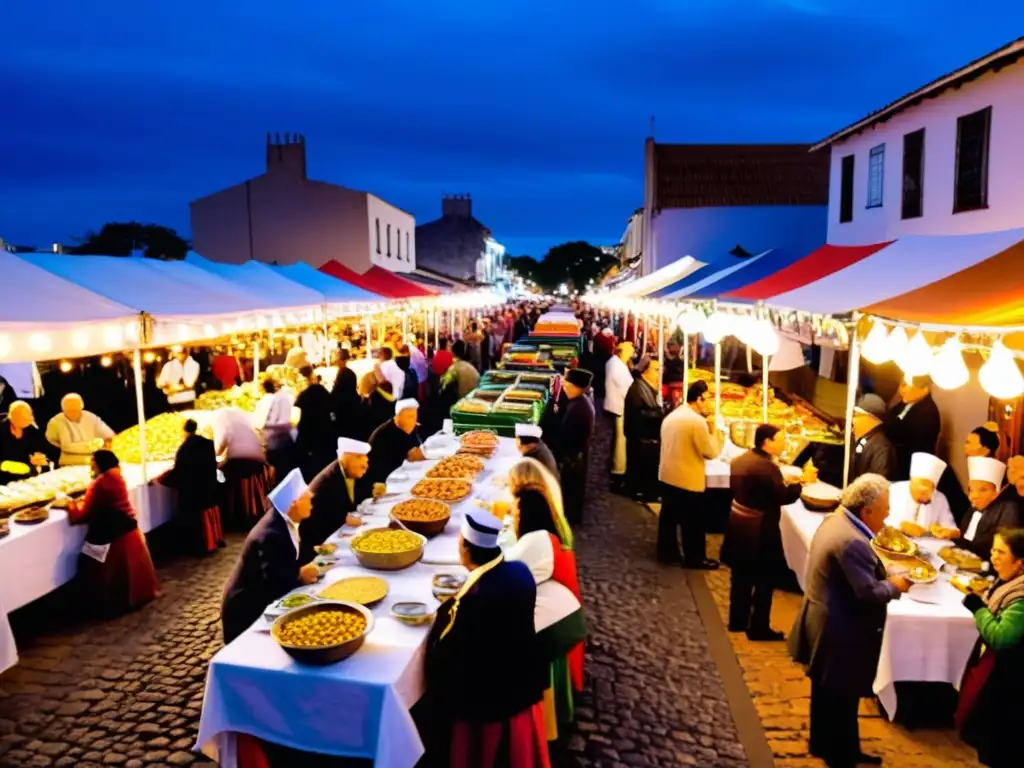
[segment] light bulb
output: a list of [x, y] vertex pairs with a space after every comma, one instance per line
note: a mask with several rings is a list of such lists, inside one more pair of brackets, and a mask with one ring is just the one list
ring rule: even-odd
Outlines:
[[89, 341], [89, 331], [79, 329], [71, 333], [71, 343], [73, 348], [78, 351], [83, 351], [88, 347]]
[[113, 361], [111, 355], [105, 355], [100, 358], [100, 362], [101, 366], [106, 367], [110, 367]]
[[750, 315], [739, 315], [734, 318], [732, 322], [732, 335], [742, 343], [751, 346], [755, 337], [757, 328], [757, 321]]
[[708, 319], [702, 332], [705, 340], [709, 343], [713, 344], [717, 344], [723, 339], [731, 333], [731, 325], [730, 316], [719, 311], [715, 311]]
[[763, 357], [769, 357], [774, 355], [778, 352], [780, 345], [780, 341], [774, 324], [769, 319], [762, 319], [756, 323], [750, 344], [754, 350]]
[[1007, 400], [1015, 398], [1024, 393], [1024, 378], [1013, 356], [1001, 341], [995, 341], [989, 358], [981, 368], [979, 372], [979, 380], [985, 391], [993, 397], [1000, 400]]
[[887, 351], [888, 359], [899, 365], [903, 364], [906, 353], [908, 344], [908, 339], [906, 331], [902, 326], [896, 326], [889, 335], [887, 342]]
[[962, 348], [957, 336], [953, 336], [944, 343], [932, 361], [931, 374], [932, 383], [943, 389], [956, 389], [966, 384], [969, 379], [969, 372], [962, 356]]
[[30, 335], [28, 342], [28, 346], [32, 351], [41, 353], [49, 351], [52, 346], [52, 342], [49, 336], [45, 334], [37, 334], [39, 333]]
[[884, 324], [876, 321], [873, 325], [861, 348], [861, 354], [863, 358], [869, 362], [876, 364], [883, 363], [890, 359], [888, 351], [888, 334]]
[[932, 367], [934, 353], [924, 337], [923, 332], [919, 330], [907, 345], [905, 354], [901, 360], [897, 361], [907, 378], [928, 374]]
[[151, 351], [147, 351], [143, 356], [143, 362], [147, 363], [151, 363], [155, 361], [156, 357], [155, 353]]
[[65, 360], [59, 364], [59, 370], [63, 373], [68, 373], [74, 369], [74, 365], [71, 361]]
[[217, 331], [214, 325], [210, 324], [205, 324], [203, 330], [205, 337], [212, 338], [218, 336]]
[[122, 328], [115, 326], [108, 326], [103, 328], [103, 336], [104, 344], [109, 347], [117, 347], [121, 345], [123, 337]]
[[12, 348], [12, 345], [9, 338], [5, 335], [0, 336], [0, 358], [7, 356], [10, 352]]
[[702, 333], [707, 323], [707, 318], [705, 314], [692, 307], [688, 307], [677, 318], [677, 327], [685, 334], [693, 335]]

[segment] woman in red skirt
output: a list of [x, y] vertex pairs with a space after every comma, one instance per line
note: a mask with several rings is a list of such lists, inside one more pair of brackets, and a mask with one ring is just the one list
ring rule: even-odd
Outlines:
[[88, 524], [85, 544], [79, 557], [78, 578], [87, 590], [88, 599], [96, 605], [99, 613], [105, 616], [117, 615], [138, 608], [159, 595], [159, 585], [147, 545], [138, 525], [116, 455], [107, 449], [93, 453], [91, 467], [94, 479], [82, 501], [65, 501], [70, 525]]

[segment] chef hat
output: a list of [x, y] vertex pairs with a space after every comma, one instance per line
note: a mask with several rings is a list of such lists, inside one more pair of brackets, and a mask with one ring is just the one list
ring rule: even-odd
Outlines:
[[485, 549], [493, 549], [498, 547], [498, 538], [502, 528], [502, 522], [489, 512], [482, 509], [472, 509], [466, 512], [461, 529], [462, 538], [469, 543]]
[[280, 514], [287, 516], [291, 507], [307, 490], [307, 485], [300, 470], [296, 467], [267, 495], [269, 500]]
[[413, 398], [405, 398], [407, 399], [398, 400], [395, 405], [395, 416], [406, 410], [419, 408], [419, 404], [417, 400]]
[[912, 454], [910, 466], [910, 478], [918, 478], [928, 480], [934, 484], [937, 485], [947, 465], [948, 464], [930, 453], [917, 452]]
[[515, 427], [515, 436], [540, 439], [543, 433], [542, 428], [538, 425], [530, 423], [517, 423]]
[[593, 378], [593, 373], [588, 370], [580, 368], [575, 368], [567, 371], [566, 378], [568, 382], [582, 389], [589, 387]]
[[338, 439], [338, 455], [348, 454], [361, 455], [367, 455], [371, 452], [371, 447], [368, 443], [344, 437]]
[[992, 483], [998, 490], [1002, 485], [1006, 467], [1004, 463], [988, 457], [968, 457], [968, 461], [969, 479], [973, 481], [982, 481]]

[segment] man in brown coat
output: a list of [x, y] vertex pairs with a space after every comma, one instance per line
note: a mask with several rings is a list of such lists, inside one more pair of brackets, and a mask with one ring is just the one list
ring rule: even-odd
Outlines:
[[731, 577], [729, 631], [744, 632], [754, 641], [781, 641], [785, 635], [770, 628], [770, 619], [774, 585], [784, 566], [780, 529], [781, 506], [795, 502], [800, 496], [803, 482], [816, 481], [816, 471], [809, 467], [801, 478], [788, 483], [774, 460], [785, 449], [786, 435], [778, 426], [763, 424], [756, 429], [753, 449], [736, 458], [731, 464], [731, 487], [734, 497], [727, 532]]

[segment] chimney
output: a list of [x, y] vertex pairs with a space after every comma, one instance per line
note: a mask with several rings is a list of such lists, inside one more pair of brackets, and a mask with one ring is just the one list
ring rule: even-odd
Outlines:
[[272, 135], [269, 131], [266, 136], [266, 173], [271, 174], [286, 174], [303, 180], [307, 179], [306, 166], [306, 152], [305, 139], [304, 135], [286, 133], [282, 136], [279, 132]]
[[459, 195], [443, 195], [442, 200], [442, 217], [470, 218], [472, 215], [471, 206], [472, 202], [470, 193]]

